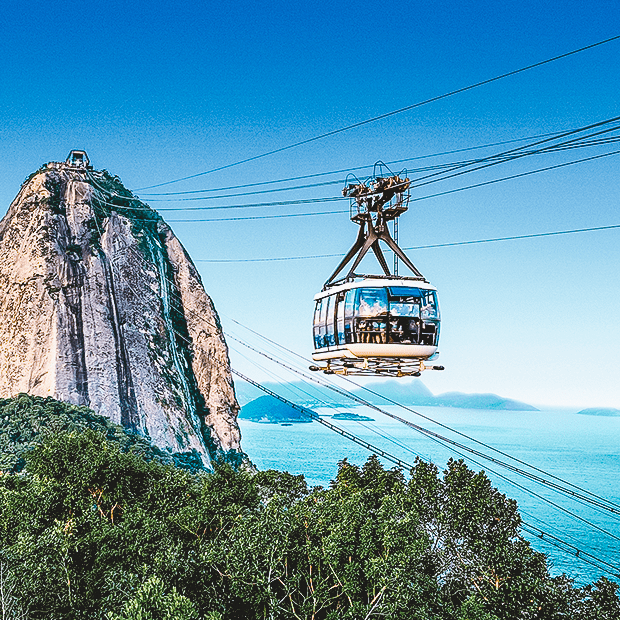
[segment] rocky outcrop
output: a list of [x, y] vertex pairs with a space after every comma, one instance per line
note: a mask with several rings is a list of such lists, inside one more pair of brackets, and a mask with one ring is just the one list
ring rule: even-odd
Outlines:
[[235, 398], [227, 350], [216, 311], [188, 254], [160, 216], [126, 190], [117, 177], [90, 169], [84, 163], [49, 163], [27, 179], [0, 225], [0, 398], [24, 392], [87, 406], [113, 420], [150, 438], [157, 446], [175, 452], [198, 452], [207, 466], [217, 456], [241, 463], [240, 433], [235, 419], [239, 408]]

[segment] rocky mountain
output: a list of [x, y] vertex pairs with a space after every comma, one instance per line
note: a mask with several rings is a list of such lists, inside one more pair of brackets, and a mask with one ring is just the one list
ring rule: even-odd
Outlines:
[[85, 406], [121, 425], [142, 434], [159, 447], [175, 453], [197, 452], [207, 467], [216, 456], [241, 462], [240, 432], [236, 422], [239, 407], [235, 397], [227, 349], [214, 305], [204, 290], [200, 276], [184, 248], [160, 216], [130, 193], [117, 177], [91, 169], [85, 153], [73, 151], [66, 162], [49, 163], [27, 178], [0, 225], [0, 399], [23, 392]]

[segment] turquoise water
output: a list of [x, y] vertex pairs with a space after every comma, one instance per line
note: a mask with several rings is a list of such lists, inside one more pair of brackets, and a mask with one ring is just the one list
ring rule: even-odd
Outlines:
[[[620, 435], [620, 417], [599, 417], [580, 415], [568, 410], [552, 410], [536, 412], [493, 411], [427, 407], [415, 407], [416, 411], [609, 500], [620, 503], [620, 451], [617, 446]], [[286, 470], [295, 474], [304, 474], [309, 485], [327, 485], [336, 473], [338, 460], [345, 459], [360, 465], [370, 456], [368, 451], [318, 423], [285, 426], [240, 421], [243, 448], [258, 468]], [[546, 488], [481, 459], [479, 465], [465, 459], [474, 470], [484, 469], [497, 487], [508, 496], [517, 500], [523, 519], [545, 531], [615, 565], [620, 565], [620, 541], [582, 522], [492, 473], [492, 469], [620, 538], [620, 521], [613, 515], [573, 501]], [[337, 421], [337, 425], [407, 462], [413, 462], [416, 454], [442, 467], [450, 457], [461, 458], [409, 427], [360, 406], [353, 411], [374, 418], [374, 422]], [[528, 536], [535, 548], [548, 554], [552, 574], [566, 573], [579, 583], [590, 582], [604, 575], [613, 578], [613, 571], [605, 573], [535, 537]], [[471, 442], [399, 408], [387, 407], [389, 411], [457, 441], [481, 449]], [[391, 441], [375, 433], [391, 436]]]

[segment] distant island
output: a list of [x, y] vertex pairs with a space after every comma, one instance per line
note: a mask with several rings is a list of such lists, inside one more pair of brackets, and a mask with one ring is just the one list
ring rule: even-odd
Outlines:
[[349, 412], [345, 412], [341, 413], [338, 413], [331, 416], [333, 420], [341, 420], [362, 421], [374, 421], [374, 419], [370, 417]]
[[[264, 395], [251, 401], [243, 406], [239, 413], [239, 419], [244, 419], [259, 423], [273, 424], [292, 423], [312, 423], [311, 415], [305, 415], [298, 410], [269, 395]], [[310, 410], [308, 410], [310, 414], [315, 414]]]
[[577, 412], [577, 414], [594, 416], [598, 416], [611, 417], [620, 416], [620, 409], [610, 408], [588, 408]]
[[433, 397], [433, 401], [427, 404], [434, 406], [476, 409], [499, 410], [524, 411], [539, 411], [537, 408], [523, 402], [512, 399], [506, 398], [490, 393], [470, 394], [459, 392], [449, 392]]
[[[376, 405], [385, 406], [389, 405], [391, 400], [403, 405], [463, 408], [496, 411], [539, 411], [536, 407], [520, 401], [489, 393], [473, 393], [451, 392], [435, 395], [418, 379], [391, 379], [383, 382], [372, 383], [351, 390], [352, 394]], [[297, 400], [297, 404], [310, 407], [325, 406], [323, 403], [327, 402], [333, 405], [352, 405], [352, 403], [326, 389], [316, 385], [310, 385], [300, 382], [292, 382], [287, 384], [268, 383], [264, 385], [277, 393], [284, 387], [301, 388], [309, 396], [303, 401]], [[240, 380], [235, 385], [236, 395], [241, 405], [245, 408], [249, 402], [261, 397], [262, 392], [257, 388]]]
[[[312, 422], [310, 415], [306, 415], [298, 410], [269, 395], [265, 395], [257, 398], [244, 405], [241, 409], [238, 418], [248, 420], [259, 423], [289, 425], [297, 423], [308, 423]], [[335, 413], [330, 417], [337, 421], [374, 421], [374, 418], [350, 412]], [[309, 414], [316, 415], [314, 411], [308, 409]]]

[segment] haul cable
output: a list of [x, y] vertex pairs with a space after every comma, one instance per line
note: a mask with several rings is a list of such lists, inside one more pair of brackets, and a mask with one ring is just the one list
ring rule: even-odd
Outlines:
[[[620, 116], [571, 130], [557, 133], [545, 139], [510, 150], [480, 158], [445, 163], [406, 171], [409, 176], [416, 173], [427, 172], [433, 173], [412, 180], [410, 188], [418, 187], [478, 170], [524, 157], [580, 148], [605, 145], [620, 141], [620, 136], [612, 136], [602, 139], [595, 140], [595, 136], [617, 131], [620, 126], [611, 127], [585, 136], [578, 136], [558, 144], [546, 143], [619, 121]], [[315, 188], [345, 183], [345, 179], [338, 179], [317, 183], [251, 191], [229, 194], [175, 198], [150, 198], [150, 202], [174, 202], [216, 200], [245, 196]], [[209, 190], [195, 190], [190, 192], [161, 194], [165, 196], [178, 196], [185, 193], [200, 194], [209, 192]], [[477, 168], [466, 170], [461, 169], [480, 164], [485, 164]], [[445, 176], [447, 173], [456, 170], [461, 172]], [[533, 149], [543, 144], [547, 145], [541, 148]], [[432, 179], [423, 183], [419, 182], [425, 179]]]
[[214, 168], [206, 171], [145, 187], [139, 189], [150, 189], [164, 186], [210, 174], [279, 153], [363, 126], [455, 95], [462, 93], [553, 62], [611, 42], [620, 39], [620, 34], [588, 45], [502, 74], [425, 100], [361, 121], [309, 138], [241, 160]]
[[[480, 187], [535, 174], [561, 168], [610, 156], [620, 153], [620, 150], [610, 152], [587, 157], [512, 175], [432, 194], [410, 198], [410, 202], [416, 202]], [[163, 212], [172, 211], [198, 211], [222, 209], [232, 209], [285, 206], [287, 205], [317, 203], [347, 200], [348, 198], [330, 196], [310, 199], [299, 199], [284, 201], [228, 205], [209, 206], [199, 207], [165, 207], [158, 210]], [[128, 209], [137, 209], [130, 207], [124, 207]], [[135, 198], [132, 200], [139, 200]], [[139, 208], [136, 210], [143, 210]]]
[[[207, 188], [196, 190], [190, 190], [174, 192], [152, 193], [144, 193], [143, 196], [169, 196], [232, 190], [237, 189], [283, 183], [319, 177], [352, 172], [359, 170], [372, 168], [373, 164], [325, 172], [316, 173], [274, 180], [257, 182], [217, 188]], [[422, 155], [404, 159], [388, 161], [386, 165], [401, 164], [411, 161], [432, 158], [474, 150], [478, 150], [531, 139], [557, 135], [564, 132], [553, 132], [481, 145], [446, 151], [438, 153]]]

